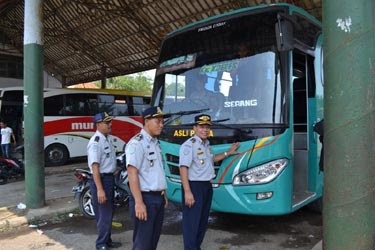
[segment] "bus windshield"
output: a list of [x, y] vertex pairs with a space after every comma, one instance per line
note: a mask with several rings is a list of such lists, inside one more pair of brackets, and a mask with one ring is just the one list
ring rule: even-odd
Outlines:
[[[200, 110], [211, 115], [212, 120], [220, 121], [224, 124], [240, 127], [247, 125], [257, 126], [266, 124], [271, 125], [286, 124], [286, 106], [285, 83], [281, 82], [279, 54], [276, 49], [275, 31], [276, 13], [263, 15], [242, 16], [229, 20], [209, 24], [177, 34], [166, 40], [163, 45], [160, 56], [160, 61], [157, 69], [153, 97], [154, 105], [160, 105], [165, 113]], [[173, 117], [165, 124], [169, 126], [177, 126], [193, 124], [195, 113]]]

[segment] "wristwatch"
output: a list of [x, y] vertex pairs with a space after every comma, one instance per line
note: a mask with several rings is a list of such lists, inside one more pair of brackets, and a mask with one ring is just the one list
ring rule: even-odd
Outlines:
[[228, 154], [225, 150], [224, 154], [225, 158], [228, 157]]

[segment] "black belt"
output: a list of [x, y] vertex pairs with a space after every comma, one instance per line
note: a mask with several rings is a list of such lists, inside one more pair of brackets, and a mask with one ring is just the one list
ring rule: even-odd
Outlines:
[[142, 191], [142, 193], [146, 194], [159, 195], [159, 196], [164, 195], [164, 191]]
[[100, 175], [101, 177], [106, 176], [112, 176], [115, 174], [111, 173], [100, 173]]

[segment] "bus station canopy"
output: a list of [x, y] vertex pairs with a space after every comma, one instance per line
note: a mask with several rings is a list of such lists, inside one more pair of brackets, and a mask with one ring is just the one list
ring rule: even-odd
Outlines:
[[[44, 69], [59, 80], [65, 85], [69, 85], [102, 79], [103, 75], [111, 77], [133, 73], [154, 68], [157, 62], [158, 53], [164, 36], [173, 30], [193, 22], [215, 15], [244, 7], [285, 2], [301, 7], [320, 20], [322, 15], [322, 0], [289, 0], [285, 1], [271, 0], [124, 0], [44, 0]], [[24, 8], [24, 0], [1, 0], [0, 5], [0, 54], [17, 55], [22, 56], [23, 50]]]

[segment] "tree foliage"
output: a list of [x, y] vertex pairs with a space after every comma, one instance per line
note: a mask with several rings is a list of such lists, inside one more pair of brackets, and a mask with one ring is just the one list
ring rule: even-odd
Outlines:
[[[151, 94], [152, 90], [153, 81], [154, 80], [149, 77], [145, 76], [146, 75], [142, 73], [138, 73], [132, 76], [128, 75], [115, 77], [107, 79], [106, 88], [109, 89], [114, 89], [130, 91], [137, 91], [146, 92], [147, 94]], [[92, 82], [99, 87], [101, 86], [101, 82], [99, 81]]]
[[[176, 94], [176, 84], [167, 84], [165, 90], [166, 96], [175, 96]], [[178, 83], [177, 86], [177, 96], [185, 96], [185, 88], [184, 84], [180, 83]]]

